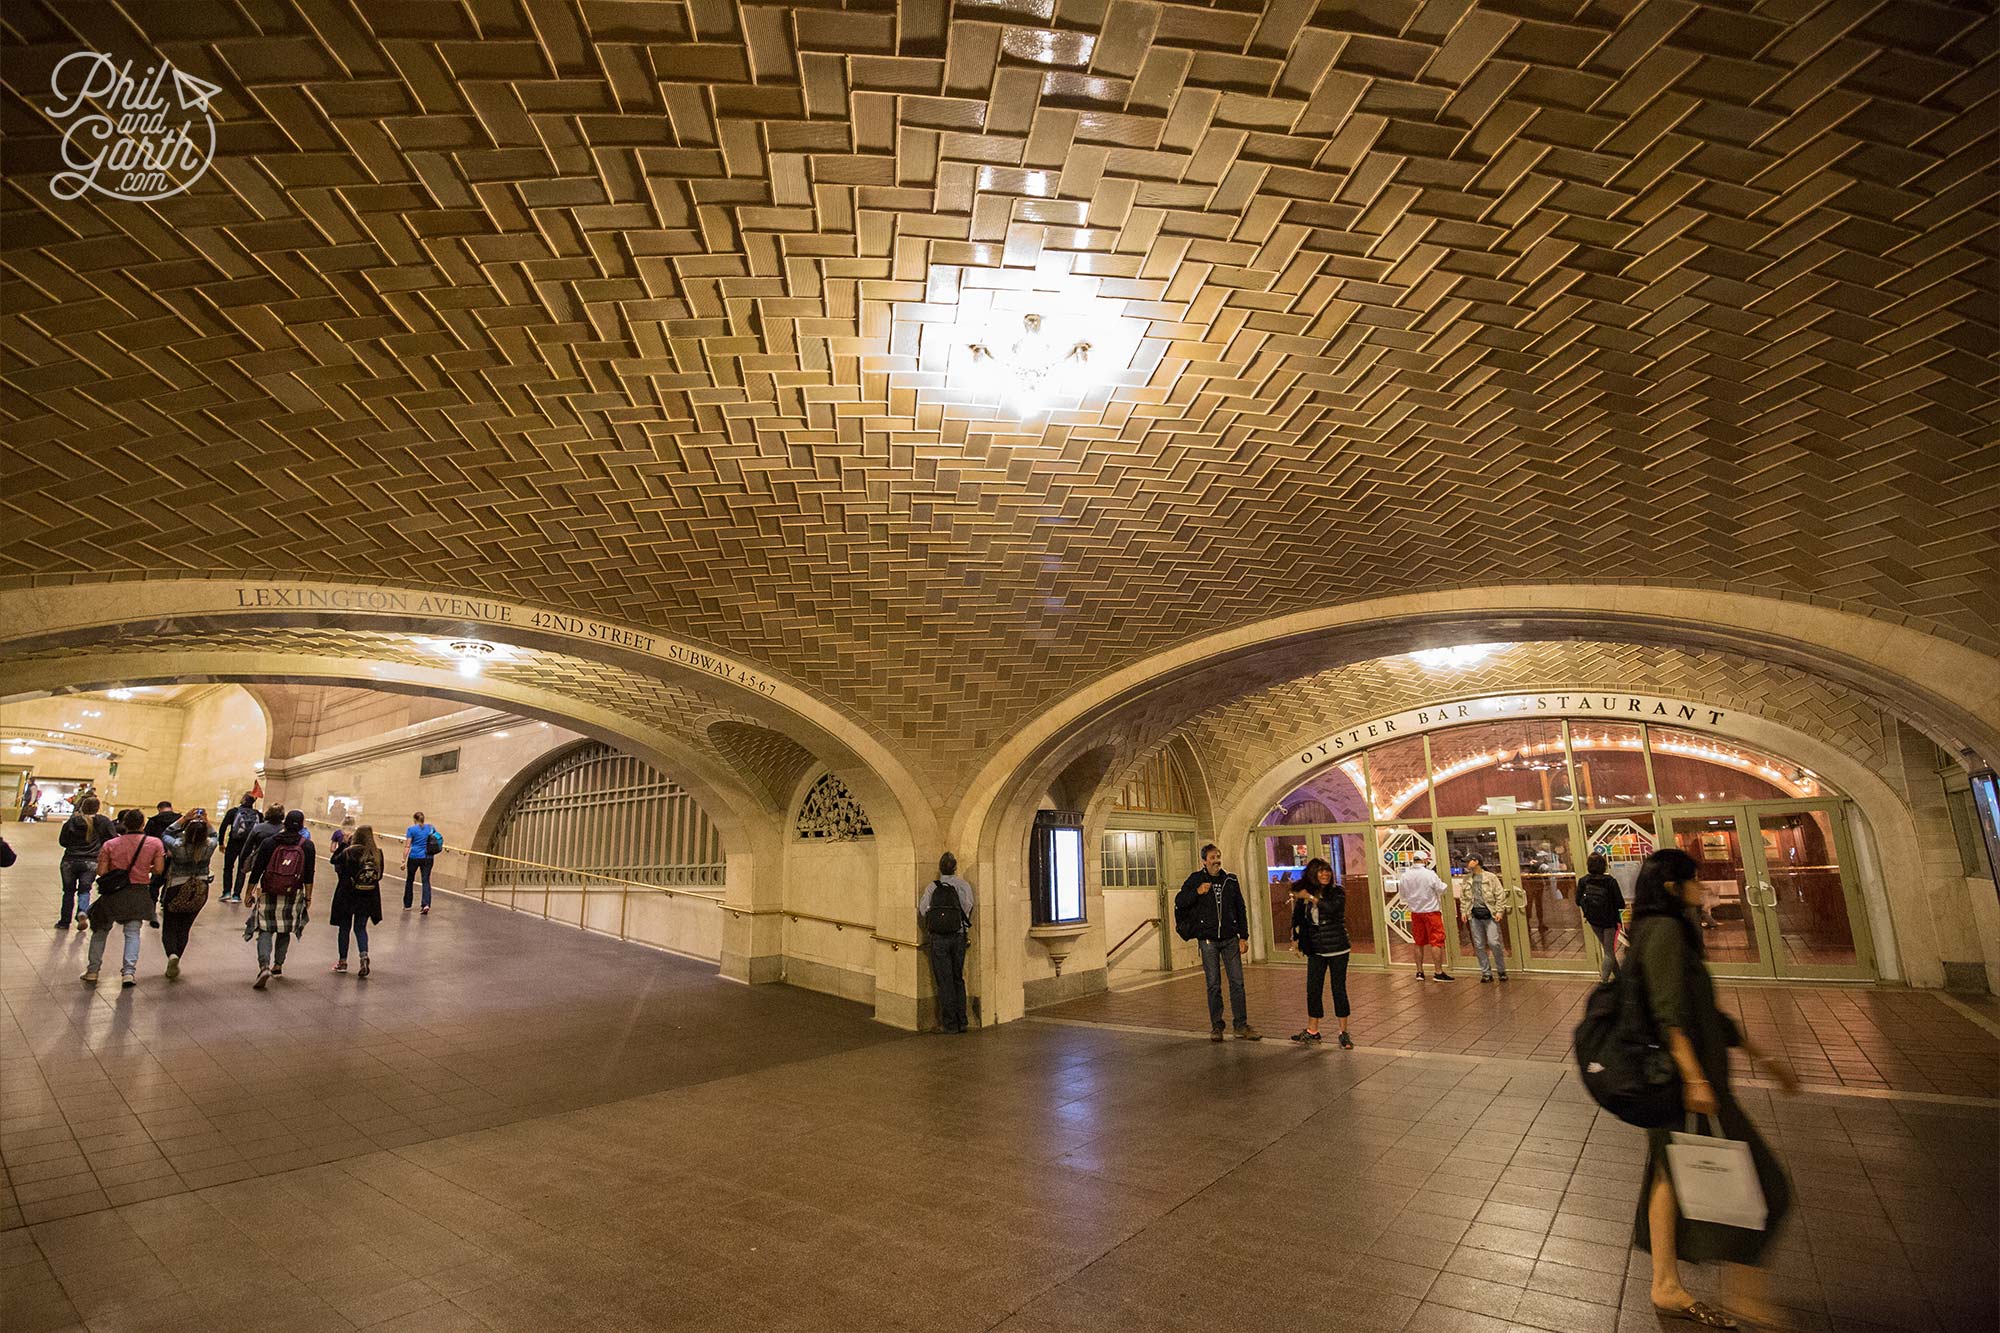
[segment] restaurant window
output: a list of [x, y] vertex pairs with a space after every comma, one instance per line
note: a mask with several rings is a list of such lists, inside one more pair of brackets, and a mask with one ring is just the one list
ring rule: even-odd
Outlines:
[[1566, 811], [1573, 808], [1561, 722], [1511, 719], [1454, 728], [1432, 735], [1431, 745], [1437, 809], [1439, 817], [1509, 814], [1519, 812]]
[[1650, 806], [1654, 799], [1644, 746], [1644, 729], [1637, 725], [1572, 720], [1569, 724], [1575, 782], [1584, 808], [1594, 809]]
[[1419, 736], [1371, 747], [1364, 755], [1374, 816], [1377, 820], [1428, 818], [1430, 814], [1430, 785], [1424, 738]]
[[1691, 804], [1788, 799], [1815, 799], [1838, 795], [1819, 775], [1789, 760], [1767, 754], [1733, 740], [1674, 728], [1650, 727], [1648, 740], [1661, 804]]

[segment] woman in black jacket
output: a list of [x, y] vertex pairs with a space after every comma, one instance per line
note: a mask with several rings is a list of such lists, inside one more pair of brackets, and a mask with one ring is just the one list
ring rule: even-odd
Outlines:
[[1697, 862], [1683, 850], [1673, 846], [1651, 853], [1642, 864], [1635, 887], [1626, 968], [1637, 968], [1648, 1007], [1682, 1079], [1684, 1103], [1689, 1116], [1713, 1117], [1715, 1128], [1704, 1131], [1747, 1143], [1768, 1209], [1767, 1227], [1756, 1231], [1682, 1217], [1666, 1159], [1672, 1126], [1648, 1130], [1649, 1162], [1635, 1212], [1633, 1243], [1652, 1256], [1651, 1300], [1657, 1311], [1713, 1328], [1736, 1328], [1738, 1323], [1729, 1313], [1696, 1299], [1683, 1287], [1677, 1262], [1728, 1261], [1723, 1284], [1724, 1299], [1761, 1326], [1769, 1309], [1757, 1265], [1788, 1211], [1791, 1191], [1783, 1170], [1733, 1096], [1729, 1049], [1739, 1047], [1787, 1092], [1797, 1090], [1797, 1080], [1787, 1063], [1763, 1055], [1717, 1005], [1713, 981], [1703, 959], [1703, 937], [1693, 918], [1702, 893]]
[[1323, 1015], [1322, 978], [1330, 979], [1339, 1031], [1338, 1042], [1343, 1049], [1354, 1048], [1348, 1031], [1350, 1007], [1346, 983], [1351, 944], [1345, 921], [1345, 889], [1335, 881], [1330, 863], [1321, 858], [1313, 858], [1292, 886], [1292, 934], [1295, 951], [1307, 959], [1307, 1006], [1309, 1015], [1305, 1029], [1291, 1037], [1294, 1042], [1315, 1043], [1322, 1039], [1318, 1026]]

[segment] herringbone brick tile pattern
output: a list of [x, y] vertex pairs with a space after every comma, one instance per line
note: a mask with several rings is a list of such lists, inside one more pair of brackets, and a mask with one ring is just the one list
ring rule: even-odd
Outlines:
[[[1995, 499], [1994, 12], [1988, 3], [1413, 0], [1213, 7], [1136, 0], [790, 7], [558, 0], [81, 4], [17, 0], [5, 18], [3, 579], [271, 573], [477, 590], [644, 624], [786, 672], [899, 734], [985, 747], [1050, 699], [1124, 660], [1278, 611], [1413, 590], [1512, 581], [1663, 582], [1787, 593], [1912, 620], [1983, 648], [2000, 648], [2000, 506]], [[220, 87], [221, 156], [193, 191], [158, 204], [53, 199], [49, 71], [79, 47], [170, 60]], [[1049, 415], [1018, 420], [960, 383], [974, 316], [1068, 303], [1113, 321], [1094, 364], [1105, 382]]]
[[772, 806], [787, 814], [791, 793], [808, 770], [818, 763], [813, 753], [792, 739], [765, 727], [725, 720], [710, 723], [705, 732], [709, 745], [743, 776], [750, 789], [767, 798]]
[[1696, 699], [1784, 725], [1833, 746], [1878, 771], [1886, 767], [1881, 707], [1826, 680], [1790, 668], [1734, 656], [1635, 644], [1544, 642], [1506, 645], [1475, 665], [1457, 668], [1426, 667], [1406, 657], [1381, 658], [1289, 680], [1201, 712], [1138, 749], [1132, 766], [1120, 765], [1118, 782], [1178, 733], [1195, 748], [1216, 809], [1226, 809], [1273, 764], [1347, 725], [1429, 704], [1486, 694], [1603, 687]]

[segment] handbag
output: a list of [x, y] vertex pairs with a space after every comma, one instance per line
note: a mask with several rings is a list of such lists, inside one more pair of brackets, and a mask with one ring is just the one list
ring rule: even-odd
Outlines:
[[171, 894], [163, 904], [164, 910], [179, 914], [191, 914], [200, 912], [208, 898], [213, 875], [203, 873], [189, 878], [173, 886]]
[[1689, 1132], [1672, 1131], [1665, 1153], [1680, 1214], [1691, 1220], [1755, 1231], [1765, 1230], [1769, 1211], [1748, 1142], [1693, 1132], [1698, 1117], [1688, 1116]]
[[1472, 904], [1470, 911], [1471, 917], [1476, 920], [1487, 921], [1494, 919], [1491, 910], [1484, 902]]

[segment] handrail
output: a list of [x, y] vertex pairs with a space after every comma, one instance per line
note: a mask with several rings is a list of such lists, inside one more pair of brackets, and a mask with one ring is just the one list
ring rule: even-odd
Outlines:
[[876, 928], [873, 923], [834, 918], [788, 908], [765, 908], [724, 906], [724, 910], [734, 916], [778, 915], [797, 920], [807, 920], [834, 925], [838, 928], [848, 928], [872, 931]]
[[[720, 892], [704, 892], [644, 883], [584, 870], [562, 868], [488, 852], [453, 848], [457, 854], [524, 866], [565, 876], [583, 877], [621, 886], [620, 892], [643, 891], [696, 899], [720, 904], [727, 895]], [[493, 892], [502, 893], [546, 891], [543, 885], [494, 886]], [[390, 833], [376, 833], [377, 839], [408, 843], [407, 837]], [[308, 816], [307, 822], [330, 828], [341, 827], [331, 821]], [[579, 885], [563, 891], [586, 893], [592, 891], [589, 885]], [[599, 892], [613, 891], [600, 888]]]
[[1136, 926], [1107, 953], [1107, 966], [1116, 959], [1117, 955], [1136, 937], [1149, 928], [1158, 928], [1161, 923], [1159, 918], [1148, 918]]

